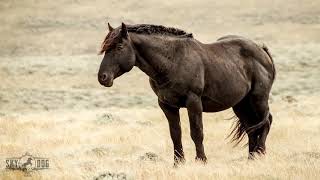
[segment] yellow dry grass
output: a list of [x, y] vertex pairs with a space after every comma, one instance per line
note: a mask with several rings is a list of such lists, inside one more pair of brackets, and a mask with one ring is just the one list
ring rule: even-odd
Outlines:
[[[34, 113], [17, 116], [8, 116], [1, 119], [2, 142], [1, 149], [1, 159], [23, 153], [27, 151], [50, 158], [50, 169], [32, 173], [32, 178], [47, 179], [76, 179], [80, 178], [89, 179], [105, 172], [123, 172], [135, 179], [315, 179], [319, 178], [320, 168], [319, 138], [318, 138], [320, 123], [312, 112], [304, 112], [298, 108], [299, 103], [289, 104], [283, 101], [272, 105], [272, 110], [276, 119], [267, 143], [268, 151], [267, 156], [255, 161], [247, 161], [247, 149], [239, 147], [233, 148], [225, 139], [230, 129], [231, 121], [225, 120], [233, 114], [229, 111], [215, 115], [205, 114], [205, 146], [209, 161], [207, 165], [197, 164], [194, 160], [194, 147], [190, 138], [186, 112], [182, 110], [183, 140], [187, 160], [186, 164], [177, 169], [172, 169], [172, 147], [168, 131], [167, 123], [159, 109], [152, 108], [148, 109], [132, 108], [128, 109], [110, 108], [106, 110], [57, 111], [46, 113]], [[120, 120], [110, 122], [99, 122], [97, 116], [105, 113], [111, 113]], [[2, 178], [17, 178], [25, 175], [20, 172], [2, 170]], [[147, 152], [157, 153], [159, 159], [155, 161], [143, 161], [139, 158]], [[303, 109], [311, 109], [316, 105], [313, 101], [314, 97], [306, 97]]]

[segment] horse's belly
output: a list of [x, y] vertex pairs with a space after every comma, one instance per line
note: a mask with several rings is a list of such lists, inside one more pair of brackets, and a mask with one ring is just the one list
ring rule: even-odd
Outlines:
[[233, 106], [230, 105], [226, 105], [219, 102], [213, 100], [206, 97], [202, 97], [202, 100], [203, 112], [217, 112], [225, 110]]
[[[206, 90], [202, 97], [203, 111], [206, 112], [215, 112], [225, 110], [232, 107], [237, 104], [246, 96], [250, 89], [251, 83], [249, 82], [245, 83], [245, 82], [242, 83], [238, 82], [237, 84], [238, 86], [227, 85], [224, 87], [230, 87], [228, 88], [218, 88], [206, 89]], [[222, 87], [224, 86], [219, 86]]]

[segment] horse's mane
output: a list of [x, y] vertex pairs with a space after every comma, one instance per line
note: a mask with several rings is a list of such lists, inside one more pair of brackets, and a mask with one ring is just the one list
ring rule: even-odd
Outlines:
[[[171, 36], [179, 38], [193, 38], [193, 37], [192, 33], [188, 33], [183, 30], [176, 28], [170, 27], [166, 27], [161, 25], [145, 24], [138, 24], [136, 25], [127, 25], [127, 31], [130, 32], [138, 34], [143, 34], [150, 35], [154, 34], [161, 35]], [[102, 44], [101, 49], [99, 53], [101, 54], [114, 45], [114, 40], [117, 35], [118, 34], [109, 33], [108, 34], [105, 38], [103, 43]]]
[[188, 37], [192, 38], [194, 36], [190, 33], [188, 33], [183, 30], [176, 28], [170, 27], [166, 27], [161, 25], [143, 24], [140, 24], [136, 25], [128, 25], [127, 28], [129, 32], [131, 32], [139, 34], [156, 34], [172, 36], [179, 37]]

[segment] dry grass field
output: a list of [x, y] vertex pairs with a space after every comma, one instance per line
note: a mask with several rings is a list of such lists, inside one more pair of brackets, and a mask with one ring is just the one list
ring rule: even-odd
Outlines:
[[[0, 0], [0, 173], [0, 179], [94, 179], [161, 179], [271, 179], [320, 179], [320, 5], [320, 1], [312, 0], [275, 0], [265, 1], [245, 0], [237, 2], [231, 0], [217, 1], [170, 0], [172, 1], [144, 0], [137, 1], [99, 0], [86, 1], [82, 0]], [[102, 57], [97, 55], [100, 44], [107, 32], [106, 21], [117, 27], [123, 21], [129, 24], [148, 23], [177, 27], [193, 33], [196, 38], [203, 42], [212, 42], [221, 36], [228, 34], [242, 35], [266, 44], [273, 55], [277, 70], [277, 77], [272, 92], [270, 102], [274, 120], [267, 142], [267, 155], [254, 161], [247, 161], [246, 139], [238, 146], [234, 148], [227, 138], [234, 120], [226, 120], [234, 115], [231, 110], [213, 114], [204, 114], [205, 148], [209, 162], [205, 165], [194, 162], [195, 148], [190, 137], [186, 111], [182, 109], [183, 142], [187, 161], [184, 166], [174, 169], [172, 147], [167, 121], [157, 104], [157, 100], [148, 83], [148, 78], [137, 68], [116, 80], [112, 88], [104, 88], [97, 82], [97, 73]], [[27, 151], [34, 155], [48, 157], [50, 161], [50, 169], [32, 172], [27, 178], [22, 171], [5, 170], [5, 158], [19, 156]]]

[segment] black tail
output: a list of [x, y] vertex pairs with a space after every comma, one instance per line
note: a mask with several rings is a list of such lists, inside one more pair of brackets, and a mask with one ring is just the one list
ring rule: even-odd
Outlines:
[[262, 121], [257, 124], [250, 127], [246, 129], [246, 133], [249, 134], [250, 134], [261, 128], [268, 123], [270, 123], [269, 118], [270, 115], [269, 112], [268, 113], [264, 119], [262, 120], [264, 121]]
[[236, 119], [233, 125], [233, 128], [229, 135], [226, 137], [229, 138], [231, 137], [231, 141], [229, 142], [234, 143], [233, 147], [235, 147], [242, 141], [244, 137], [246, 132], [246, 128], [244, 124], [241, 121], [240, 123], [240, 119], [235, 116], [233, 117]]
[[273, 80], [275, 80], [276, 74], [275, 66], [274, 65], [274, 61], [269, 51], [268, 47], [264, 44], [262, 45], [262, 49], [266, 52], [270, 59], [272, 63], [273, 73]]
[[264, 119], [262, 121], [255, 125], [248, 127], [243, 123], [245, 122], [241, 122], [239, 118], [237, 118], [234, 125], [233, 124], [233, 128], [229, 135], [226, 137], [228, 138], [232, 136], [231, 141], [231, 142], [235, 142], [234, 147], [238, 145], [243, 139], [245, 135], [245, 134], [249, 134], [248, 135], [255, 132], [257, 130], [261, 128], [267, 124], [271, 124], [270, 119], [270, 113], [268, 113]]

